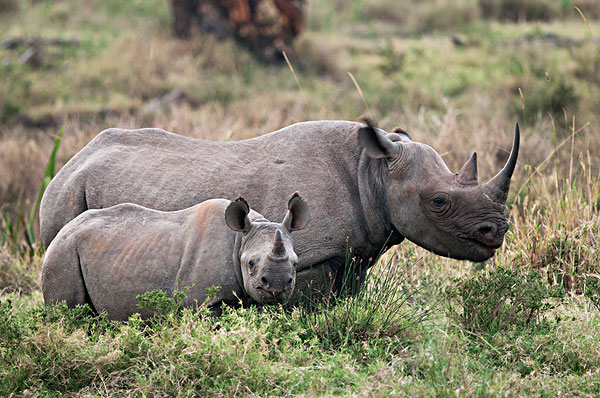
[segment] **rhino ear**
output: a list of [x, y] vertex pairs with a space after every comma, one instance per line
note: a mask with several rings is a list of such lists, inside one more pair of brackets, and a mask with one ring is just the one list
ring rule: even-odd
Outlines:
[[248, 217], [250, 209], [248, 204], [243, 197], [239, 196], [235, 201], [230, 203], [225, 212], [225, 220], [228, 226], [234, 231], [247, 232], [251, 226], [251, 222]]
[[412, 141], [412, 139], [409, 134], [408, 132], [407, 132], [403, 129], [399, 127], [397, 127], [393, 129], [392, 132], [393, 133], [400, 135], [401, 139], [401, 140]]
[[300, 196], [297, 191], [291, 198], [288, 203], [288, 211], [282, 223], [288, 231], [292, 231], [299, 230], [305, 227], [308, 223], [310, 219], [310, 214], [308, 206], [304, 200]]
[[372, 158], [390, 158], [398, 153], [398, 146], [384, 134], [376, 130], [371, 120], [367, 118], [362, 118], [361, 121], [367, 126], [360, 127], [358, 130], [358, 142], [361, 147], [365, 148], [368, 156]]

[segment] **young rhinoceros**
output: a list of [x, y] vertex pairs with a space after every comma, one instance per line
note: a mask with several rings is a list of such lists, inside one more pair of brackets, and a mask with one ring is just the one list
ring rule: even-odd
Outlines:
[[87, 302], [95, 312], [106, 311], [111, 319], [124, 320], [137, 311], [147, 318], [152, 313], [138, 310], [136, 296], [155, 289], [160, 289], [170, 294], [179, 286], [190, 286], [183, 306], [190, 306], [207, 298], [206, 289], [214, 285], [221, 287], [215, 299], [208, 304], [215, 308], [222, 302], [234, 305], [242, 299], [244, 303], [274, 304], [286, 301], [294, 289], [296, 273], [297, 256], [293, 249], [290, 232], [305, 227], [310, 217], [307, 205], [296, 192], [288, 202], [288, 211], [282, 223], [270, 222], [257, 212], [250, 209], [246, 201], [240, 197], [234, 203], [224, 199], [211, 199], [184, 210], [169, 212], [153, 210], [130, 203], [117, 205], [109, 208], [84, 212], [65, 226], [49, 246], [42, 268], [42, 290], [46, 305], [65, 301], [70, 308]]

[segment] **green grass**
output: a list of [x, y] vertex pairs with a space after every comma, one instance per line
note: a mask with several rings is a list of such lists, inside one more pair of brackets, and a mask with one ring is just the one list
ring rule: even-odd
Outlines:
[[[188, 396], [200, 393], [206, 396], [275, 396], [300, 395], [319, 396], [350, 395], [381, 396], [392, 394], [451, 396], [456, 393], [489, 396], [512, 394], [554, 394], [576, 386], [581, 396], [594, 396], [600, 387], [594, 380], [600, 375], [600, 341], [598, 337], [600, 313], [585, 300], [564, 300], [545, 310], [546, 320], [529, 324], [514, 322], [493, 334], [472, 332], [450, 318], [443, 306], [435, 304], [439, 298], [434, 287], [428, 288], [426, 296], [416, 299], [412, 296], [401, 305], [403, 310], [415, 310], [426, 304], [432, 307], [427, 317], [417, 322], [407, 322], [398, 330], [377, 316], [364, 323], [359, 317], [370, 315], [370, 300], [383, 294], [410, 290], [408, 282], [385, 288], [380, 279], [369, 279], [366, 287], [370, 293], [347, 299], [357, 301], [351, 310], [358, 322], [348, 325], [343, 301], [334, 307], [319, 309], [314, 317], [328, 317], [328, 327], [365, 326], [364, 333], [355, 333], [341, 344], [338, 335], [313, 327], [303, 309], [267, 308], [263, 310], [226, 308], [221, 318], [210, 317], [206, 307], [164, 313], [148, 323], [134, 316], [124, 323], [112, 322], [100, 317], [91, 316], [87, 307], [71, 310], [63, 306], [44, 308], [36, 296], [26, 300], [13, 294], [4, 295], [0, 301], [0, 393], [5, 396], [14, 392], [44, 396], [62, 393], [105, 395], [115, 394]], [[484, 285], [506, 277], [502, 270], [491, 270], [478, 279]], [[383, 312], [390, 308], [385, 303], [380, 306]], [[396, 271], [401, 274], [406, 268], [397, 266]], [[412, 318], [400, 314], [402, 322]], [[382, 272], [380, 263], [373, 271]], [[161, 308], [168, 307], [161, 298]]]
[[[187, 42], [172, 38], [167, 1], [83, 2], [72, 0], [23, 2], [0, 0], [0, 39], [16, 36], [77, 39], [79, 46], [48, 46], [40, 69], [18, 62], [25, 49], [0, 48], [0, 199], [0, 396], [368, 396], [600, 396], [599, 219], [600, 87], [599, 6], [594, 0], [568, 1], [526, 0], [520, 24], [500, 9], [511, 0], [492, 0], [496, 8], [489, 13], [476, 0], [405, 2], [386, 0], [308, 1], [307, 31], [299, 38], [290, 57], [299, 85], [287, 67], [263, 65], [237, 44], [197, 33]], [[511, 224], [504, 246], [492, 260], [480, 265], [440, 258], [407, 242], [387, 253], [371, 271], [367, 285], [356, 295], [343, 295], [313, 307], [228, 309], [220, 319], [207, 316], [205, 308], [177, 310], [177, 299], [149, 294], [142, 305], [156, 306], [163, 314], [148, 323], [134, 317], [122, 324], [91, 316], [86, 308], [43, 307], [39, 281], [43, 253], [38, 253], [36, 211], [41, 193], [54, 173], [98, 132], [107, 127], [159, 127], [197, 138], [220, 140], [249, 138], [298, 121], [314, 119], [356, 119], [367, 112], [386, 130], [399, 125], [438, 151], [454, 172], [477, 150], [481, 182], [495, 174], [505, 161], [515, 120], [522, 127], [522, 146], [508, 201]], [[184, 91], [184, 100], [156, 110], [148, 105], [152, 100], [173, 90]], [[363, 92], [362, 98], [347, 72], [351, 72]], [[573, 8], [576, 4], [587, 17], [587, 24]]]

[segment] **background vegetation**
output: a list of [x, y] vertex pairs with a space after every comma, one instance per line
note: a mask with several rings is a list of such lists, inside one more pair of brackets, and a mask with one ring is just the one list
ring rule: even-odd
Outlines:
[[[2, 208], [0, 247], [0, 396], [103, 396], [126, 395], [155, 396], [341, 396], [596, 396], [600, 395], [599, 203], [600, 115], [600, 1], [521, 0], [399, 1], [386, 0], [308, 1], [307, 28], [290, 57], [298, 83], [287, 66], [264, 66], [234, 42], [220, 42], [198, 31], [188, 42], [172, 38], [168, 5], [164, 0], [22, 0], [0, 0], [0, 201]], [[41, 261], [35, 216], [40, 187], [102, 128], [155, 126], [205, 140], [241, 139], [265, 133], [295, 122], [314, 119], [356, 119], [364, 113], [374, 117], [382, 128], [404, 127], [414, 139], [432, 145], [455, 171], [475, 150], [479, 155], [481, 180], [491, 177], [505, 162], [515, 120], [522, 125], [522, 148], [509, 199], [511, 227], [502, 250], [483, 266], [437, 257], [407, 242], [387, 253], [373, 270], [362, 294], [313, 311], [272, 309], [229, 310], [218, 320], [204, 316], [205, 309], [176, 312], [170, 298], [153, 293], [143, 302], [161, 309], [162, 316], [147, 324], [134, 317], [122, 325], [89, 316], [86, 309], [43, 308], [39, 280]]]

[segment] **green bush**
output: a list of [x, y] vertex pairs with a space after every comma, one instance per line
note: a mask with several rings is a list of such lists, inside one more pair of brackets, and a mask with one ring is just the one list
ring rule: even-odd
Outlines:
[[549, 114], [559, 120], [564, 119], [564, 111], [568, 114], [577, 114], [578, 107], [581, 97], [575, 86], [571, 83], [559, 78], [550, 81], [536, 82], [524, 91], [524, 109], [518, 95], [512, 101], [512, 110], [514, 115], [518, 117], [523, 117], [525, 121], [532, 123]]
[[518, 268], [513, 270], [501, 267], [481, 272], [473, 277], [466, 280], [455, 279], [445, 292], [448, 316], [455, 321], [466, 331], [477, 334], [492, 335], [508, 328], [533, 329], [541, 324], [547, 311], [555, 308], [556, 304], [548, 299], [562, 297], [562, 291], [557, 287], [549, 287], [538, 272], [530, 270], [524, 272]]
[[483, 18], [492, 19], [516, 21], [540, 20], [551, 20], [557, 17], [561, 12], [561, 6], [559, 1], [551, 0], [479, 0]]
[[0, 14], [10, 12], [16, 11], [19, 7], [19, 1], [17, 0], [0, 0]]

